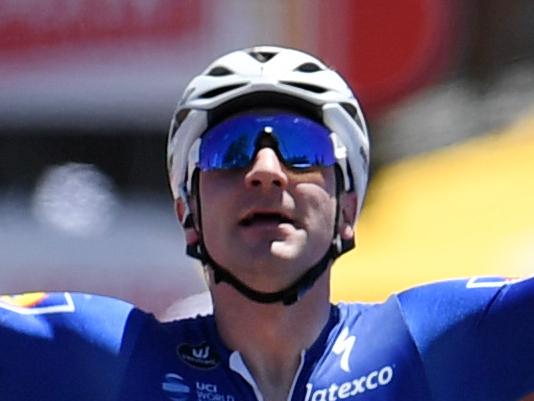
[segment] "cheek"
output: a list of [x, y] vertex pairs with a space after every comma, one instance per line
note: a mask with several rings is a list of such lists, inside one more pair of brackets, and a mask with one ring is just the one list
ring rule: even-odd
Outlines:
[[234, 174], [227, 172], [212, 171], [214, 172], [201, 172], [199, 180], [199, 192], [202, 202], [203, 213], [206, 213], [210, 209], [214, 209], [232, 202], [232, 198], [239, 189], [240, 177]]
[[[214, 231], [214, 236], [223, 222], [224, 224], [224, 216], [228, 215], [228, 209], [233, 204], [231, 187], [233, 184], [223, 177], [219, 177], [216, 173], [202, 173], [199, 182], [199, 188], [201, 216], [202, 224], [203, 228], [210, 227], [210, 231]], [[203, 229], [203, 234], [205, 238], [210, 233]]]
[[298, 198], [299, 200], [297, 206], [306, 213], [305, 219], [308, 225], [312, 227], [328, 233], [329, 237], [331, 234], [330, 230], [324, 230], [325, 227], [334, 227], [336, 208], [336, 200], [335, 196], [322, 188], [315, 186], [312, 184], [303, 184], [300, 188], [297, 189]]
[[199, 175], [198, 189], [201, 199], [214, 199], [213, 197], [223, 196], [224, 194], [223, 189], [227, 187], [228, 183], [227, 184], [228, 179], [225, 175], [218, 171], [203, 172], [201, 171]]

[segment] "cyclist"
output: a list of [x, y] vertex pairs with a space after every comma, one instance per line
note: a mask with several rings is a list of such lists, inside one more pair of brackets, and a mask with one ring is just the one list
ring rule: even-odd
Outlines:
[[172, 120], [168, 145], [169, 177], [179, 219], [186, 232], [187, 253], [203, 262], [214, 307], [211, 314], [164, 323], [119, 300], [80, 294], [40, 294], [4, 299], [0, 322], [0, 400], [210, 400], [233, 401], [440, 400], [516, 400], [534, 390], [534, 279], [510, 280], [495, 278], [456, 280], [422, 286], [397, 294], [380, 304], [329, 304], [329, 272], [335, 258], [354, 247], [354, 226], [362, 206], [368, 177], [369, 147], [366, 125], [358, 103], [343, 78], [316, 58], [297, 50], [265, 46], [231, 52], [215, 61], [188, 85]]

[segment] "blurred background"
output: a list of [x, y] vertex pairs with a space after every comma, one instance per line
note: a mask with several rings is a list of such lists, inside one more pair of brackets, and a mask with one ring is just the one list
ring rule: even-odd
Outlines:
[[451, 277], [494, 275], [520, 276], [534, 274], [534, 2], [527, 0], [372, 0], [275, 0], [269, 2], [228, 0], [24, 0], [0, 0], [0, 293], [66, 289], [117, 296], [161, 315], [176, 299], [205, 290], [199, 266], [184, 256], [184, 237], [176, 221], [166, 176], [165, 153], [167, 128], [177, 100], [188, 81], [215, 58], [232, 49], [258, 44], [279, 44], [311, 51], [342, 73], [357, 92], [369, 119], [372, 145], [372, 180], [358, 228], [357, 248], [336, 263], [332, 287], [334, 300], [382, 300], [390, 293], [424, 282]]

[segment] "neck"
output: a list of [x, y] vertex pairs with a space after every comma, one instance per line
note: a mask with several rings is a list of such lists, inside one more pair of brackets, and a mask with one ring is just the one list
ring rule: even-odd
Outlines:
[[[328, 321], [330, 311], [329, 294], [329, 282], [330, 270], [328, 269], [300, 301], [290, 306], [285, 306], [280, 303], [272, 304], [262, 304], [251, 301], [225, 283], [213, 285], [211, 289], [214, 302], [214, 312], [220, 336], [229, 348], [239, 351], [266, 400], [286, 399], [299, 364], [301, 352], [310, 347], [317, 338]], [[272, 393], [275, 389], [277, 394]]]

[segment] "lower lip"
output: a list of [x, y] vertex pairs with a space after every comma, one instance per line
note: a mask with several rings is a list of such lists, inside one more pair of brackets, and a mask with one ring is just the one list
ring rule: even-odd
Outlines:
[[265, 221], [259, 221], [247, 226], [243, 225], [239, 226], [246, 231], [261, 230], [284, 230], [293, 227], [293, 224], [288, 222]]

